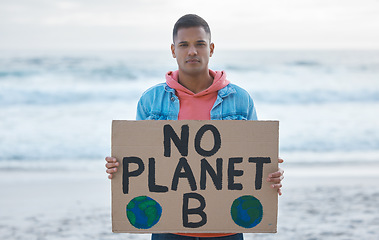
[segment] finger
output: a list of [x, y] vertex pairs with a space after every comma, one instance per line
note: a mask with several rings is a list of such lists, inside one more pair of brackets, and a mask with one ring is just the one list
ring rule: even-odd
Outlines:
[[277, 178], [268, 178], [267, 181], [269, 182], [276, 183], [280, 183], [284, 178], [284, 176], [281, 176]]
[[272, 188], [280, 189], [282, 186], [282, 184], [280, 183], [278, 184], [272, 184], [271, 187]]
[[279, 187], [278, 191], [277, 191], [279, 196], [283, 195], [282, 194], [281, 189]]
[[105, 171], [110, 174], [113, 173], [117, 172], [117, 168], [110, 168]]
[[120, 166], [119, 165], [119, 163], [117, 162], [115, 163], [106, 163], [105, 166], [107, 168], [112, 168]]
[[268, 177], [271, 178], [277, 178], [281, 176], [283, 174], [279, 171], [272, 173], [270, 173]]
[[110, 163], [114, 163], [117, 162], [116, 158], [112, 157], [106, 157], [105, 160]]
[[113, 177], [112, 173], [111, 175], [110, 173], [108, 176], [108, 179], [112, 179]]
[[112, 157], [107, 157], [106, 156], [105, 161], [110, 162], [117, 162], [116, 158]]
[[271, 178], [276, 178], [282, 176], [284, 174], [284, 170], [280, 168], [277, 170], [279, 171], [269, 174], [270, 179]]

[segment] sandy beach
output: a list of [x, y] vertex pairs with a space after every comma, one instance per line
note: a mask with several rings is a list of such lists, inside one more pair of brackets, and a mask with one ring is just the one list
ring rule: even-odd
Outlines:
[[[63, 171], [58, 170], [46, 171], [4, 170], [0, 170], [0, 188], [2, 193], [0, 200], [0, 239], [37, 239], [41, 240], [76, 239], [131, 239], [146, 240], [150, 238], [150, 234], [115, 234], [111, 232], [110, 199], [110, 183], [103, 170], [103, 163], [96, 160], [96, 168], [84, 171]], [[378, 164], [372, 163], [368, 165], [352, 165], [322, 167], [294, 166], [288, 163], [285, 167], [284, 195], [279, 198], [278, 234], [245, 234], [245, 239], [370, 239], [374, 240], [379, 238], [379, 188], [377, 184], [379, 177], [377, 173]]]

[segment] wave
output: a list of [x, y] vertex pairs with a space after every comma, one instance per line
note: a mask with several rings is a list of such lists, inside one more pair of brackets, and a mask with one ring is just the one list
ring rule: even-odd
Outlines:
[[[0, 105], [4, 106], [25, 105], [59, 105], [63, 104], [68, 105], [72, 104], [96, 102], [131, 101], [137, 101], [143, 91], [142, 88], [135, 88], [126, 86], [122, 89], [115, 87], [110, 90], [106, 88], [102, 89], [101, 86], [94, 89], [82, 90], [72, 90], [68, 89], [60, 90], [55, 88], [49, 89], [20, 89], [4, 88], [0, 90]], [[379, 102], [379, 90], [366, 90], [351, 92], [343, 92], [327, 90], [319, 91], [284, 91], [280, 92], [272, 91], [257, 91], [252, 93], [254, 101], [258, 103], [262, 103], [280, 105], [289, 104], [293, 105], [316, 104], [339, 103], [357, 102], [360, 103], [370, 103]]]
[[[53, 76], [45, 79], [60, 82], [63, 76], [79, 79], [82, 81], [104, 81], [135, 80], [139, 78], [163, 77], [166, 72], [177, 68], [176, 63], [166, 53], [158, 52], [154, 53], [138, 52], [125, 52], [124, 55], [115, 55], [107, 54], [75, 56], [66, 55], [36, 56], [4, 56], [0, 57], [0, 82], [9, 79], [19, 79], [43, 76]], [[288, 71], [298, 71], [304, 69], [320, 73], [332, 74], [337, 71], [354, 72], [370, 72], [379, 73], [379, 56], [378, 52], [293, 52], [226, 52], [218, 52], [218, 57], [210, 64], [215, 64], [215, 68], [235, 72], [247, 72], [282, 73]]]
[[[108, 141], [109, 132], [105, 132], [104, 128], [110, 124], [103, 124], [100, 129], [92, 129], [79, 136], [75, 129], [85, 124], [85, 122], [77, 122], [77, 126], [67, 127], [67, 132], [63, 131], [55, 133], [46, 133], [46, 131], [36, 131], [34, 135], [27, 136], [22, 139], [23, 132], [19, 130], [20, 137], [12, 136], [15, 139], [2, 139], [0, 149], [0, 161], [29, 161], [40, 160], [53, 161], [65, 159], [95, 159], [104, 158], [110, 147]], [[309, 136], [301, 136], [299, 133], [296, 138], [291, 140], [284, 137], [280, 142], [280, 153], [286, 155], [298, 156], [301, 162], [301, 156], [305, 158], [310, 158], [314, 155], [328, 155], [337, 157], [345, 155], [349, 158], [357, 156], [361, 159], [375, 159], [379, 162], [379, 137], [378, 133], [372, 130], [376, 135], [369, 138], [364, 133], [357, 133], [355, 138], [348, 138], [342, 133], [338, 136], [330, 136], [323, 139], [312, 137], [316, 132], [309, 131]], [[329, 136], [326, 132], [321, 136]], [[90, 131], [98, 132], [97, 135]], [[74, 137], [77, 133], [78, 138]], [[57, 126], [58, 129], [63, 126]]]
[[[38, 156], [23, 156], [19, 155], [15, 156], [4, 156], [0, 158], [0, 170], [23, 170], [27, 171], [42, 170], [46, 169], [47, 170], [53, 169], [63, 171], [67, 170], [80, 169], [84, 170], [97, 168], [102, 170], [105, 163], [105, 156], [104, 152], [100, 154], [88, 155], [72, 154], [59, 156], [55, 154]], [[285, 166], [289, 167], [292, 166], [328, 166], [341, 167], [347, 165], [372, 164], [379, 164], [379, 152], [377, 149], [364, 151], [361, 150], [345, 152], [347, 151], [300, 151], [292, 152], [280, 151], [279, 156], [285, 160]]]
[[255, 101], [264, 103], [277, 104], [296, 104], [300, 105], [305, 104], [315, 104], [336, 103], [359, 102], [364, 103], [375, 102], [379, 102], [379, 90], [368, 90], [346, 91], [322, 90], [311, 90], [309, 91], [289, 91], [273, 92], [261, 91], [253, 92], [252, 94], [255, 100]]
[[137, 99], [141, 96], [140, 91], [125, 91], [127, 92], [119, 91], [102, 91], [98, 90], [92, 91], [76, 91], [70, 90], [62, 91], [50, 90], [52, 91], [34, 90], [9, 90], [5, 89], [0, 92], [0, 104], [3, 106], [7, 106], [9, 107], [17, 105], [68, 105], [84, 103], [91, 103], [95, 104], [99, 102], [104, 102], [123, 101], [125, 102]]
[[134, 64], [123, 61], [111, 60], [92, 58], [70, 58], [64, 57], [62, 58], [29, 58], [21, 59], [17, 58], [5, 59], [0, 59], [0, 81], [11, 79], [13, 80], [38, 77], [42, 77], [51, 81], [62, 81], [62, 79], [69, 78], [79, 79], [81, 81], [109, 81], [130, 80], [134, 80], [140, 77], [151, 77], [161, 73], [158, 67], [146, 69], [145, 65]]

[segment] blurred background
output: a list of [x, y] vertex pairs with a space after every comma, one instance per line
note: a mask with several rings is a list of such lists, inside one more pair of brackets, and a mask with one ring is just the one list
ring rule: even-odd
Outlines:
[[[346, 239], [364, 235], [363, 239], [375, 239], [379, 234], [378, 207], [369, 204], [379, 200], [378, 187], [373, 191], [371, 183], [378, 179], [379, 153], [379, 125], [377, 120], [379, 107], [379, 0], [318, 1], [314, 0], [216, 1], [127, 0], [93, 1], [0, 0], [0, 185], [7, 194], [1, 201], [0, 219], [0, 237], [19, 239], [90, 239], [148, 239], [149, 235], [114, 235], [110, 229], [110, 214], [109, 183], [104, 172], [104, 157], [110, 155], [111, 119], [135, 119], [137, 101], [146, 88], [164, 81], [165, 72], [177, 69], [176, 62], [171, 56], [172, 28], [177, 19], [188, 13], [198, 14], [209, 23], [216, 49], [209, 66], [214, 70], [225, 70], [230, 81], [246, 89], [254, 98], [259, 120], [280, 120], [280, 156], [286, 160], [282, 167], [286, 170], [287, 190], [281, 201], [283, 217], [279, 219], [279, 233], [275, 235], [246, 235], [255, 239]], [[338, 212], [340, 217], [330, 219], [330, 211], [321, 212], [317, 210], [321, 203], [330, 202], [330, 210], [347, 202], [343, 189], [350, 189], [348, 204]], [[60, 185], [62, 197], [44, 198]], [[344, 215], [359, 204], [358, 219]], [[321, 197], [311, 206], [296, 207], [316, 196]], [[24, 211], [25, 199], [29, 199], [37, 210]], [[284, 221], [297, 211], [297, 221]], [[305, 182], [311, 182], [313, 187], [305, 191]], [[50, 206], [54, 217], [45, 210]], [[59, 214], [57, 208], [68, 210]], [[363, 230], [353, 230], [359, 226], [364, 226]], [[25, 197], [26, 188], [31, 192]], [[74, 194], [67, 189], [76, 189]], [[310, 225], [319, 227], [310, 229]]]

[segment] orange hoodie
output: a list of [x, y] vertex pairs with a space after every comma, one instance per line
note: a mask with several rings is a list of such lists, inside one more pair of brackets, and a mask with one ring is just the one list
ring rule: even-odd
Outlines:
[[[176, 94], [179, 99], [180, 105], [178, 120], [210, 120], [210, 112], [217, 98], [218, 91], [229, 84], [230, 82], [226, 79], [226, 75], [224, 71], [215, 71], [209, 70], [210, 75], [214, 78], [212, 85], [208, 88], [196, 94], [189, 90], [183, 86], [178, 82], [178, 71], [171, 71], [166, 74], [166, 82], [168, 86], [176, 90]], [[233, 235], [233, 233], [176, 233], [176, 234], [185, 236], [198, 237], [221, 237], [226, 236]]]
[[214, 78], [212, 85], [208, 88], [196, 94], [191, 91], [183, 86], [178, 82], [178, 71], [171, 71], [166, 74], [166, 82], [168, 86], [176, 90], [176, 94], [179, 99], [180, 105], [178, 120], [210, 120], [210, 112], [217, 98], [218, 89], [219, 90], [231, 83], [226, 79], [226, 75], [224, 71], [215, 71], [209, 70], [210, 75]]

